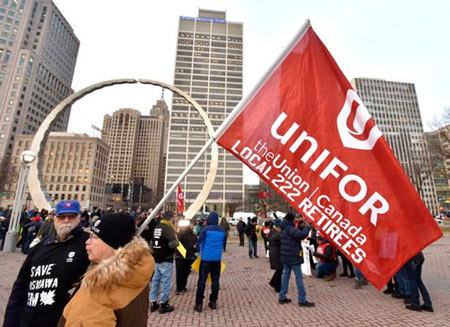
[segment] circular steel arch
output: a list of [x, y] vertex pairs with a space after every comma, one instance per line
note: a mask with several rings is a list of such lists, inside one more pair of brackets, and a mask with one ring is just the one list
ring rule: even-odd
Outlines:
[[[28, 181], [28, 185], [31, 197], [36, 207], [43, 209], [52, 210], [52, 206], [45, 192], [45, 185], [41, 184], [43, 155], [44, 151], [43, 147], [47, 140], [50, 131], [49, 129], [53, 121], [67, 108], [86, 95], [103, 88], [120, 84], [148, 84], [162, 87], [180, 95], [194, 107], [202, 118], [206, 126], [209, 136], [212, 137], [214, 133], [214, 129], [206, 113], [196, 101], [189, 95], [180, 89], [168, 84], [154, 80], [144, 79], [116, 79], [97, 83], [87, 87], [71, 95], [58, 104], [43, 121], [33, 139], [30, 150], [37, 154], [36, 160], [30, 165], [30, 173]], [[217, 143], [213, 142], [211, 150], [211, 156], [210, 169], [206, 180], [202, 190], [194, 201], [185, 213], [185, 217], [188, 219], [192, 218], [201, 207], [206, 200], [212, 188], [218, 168], [218, 148]]]

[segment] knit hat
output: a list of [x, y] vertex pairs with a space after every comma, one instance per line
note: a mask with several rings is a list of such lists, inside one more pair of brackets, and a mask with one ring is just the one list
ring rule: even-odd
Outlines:
[[285, 219], [291, 222], [294, 220], [295, 216], [295, 215], [291, 213], [287, 213], [284, 218]]
[[123, 213], [111, 213], [113, 214], [108, 214], [103, 217], [98, 219], [93, 223], [91, 227], [91, 231], [99, 237], [103, 241], [110, 246], [115, 249], [121, 247], [130, 242], [134, 235], [136, 230], [135, 225], [134, 219], [127, 214]]
[[282, 221], [280, 220], [282, 219], [276, 218], [273, 223], [274, 223], [275, 228], [276, 227], [279, 227], [280, 226]]

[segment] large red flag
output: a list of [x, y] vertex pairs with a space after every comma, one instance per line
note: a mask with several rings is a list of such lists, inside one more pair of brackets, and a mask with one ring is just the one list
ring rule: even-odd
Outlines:
[[239, 107], [241, 111], [218, 140], [219, 144], [231, 152], [254, 171], [310, 221], [380, 290], [383, 286], [404, 263], [426, 246], [442, 236], [442, 232], [436, 224], [361, 101], [322, 42], [309, 26], [286, 55], [275, 67], [266, 80], [246, 103]]
[[183, 193], [180, 185], [178, 185], [176, 194], [177, 202], [177, 213], [182, 214], [184, 211], [184, 193]]

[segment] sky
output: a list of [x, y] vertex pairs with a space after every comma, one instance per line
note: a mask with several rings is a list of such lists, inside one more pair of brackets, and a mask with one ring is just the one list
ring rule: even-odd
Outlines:
[[[347, 78], [363, 77], [378, 78], [415, 84], [425, 129], [429, 129], [429, 122], [443, 112], [445, 106], [450, 106], [450, 44], [449, 40], [450, 26], [450, 1], [442, 0], [389, 0], [255, 0], [189, 1], [167, 0], [163, 1], [141, 0], [54, 0], [80, 40], [80, 48], [72, 88], [76, 91], [98, 82], [120, 78], [145, 78], [173, 84], [177, 33], [179, 16], [197, 17], [199, 8], [226, 11], [227, 21], [244, 22], [244, 95], [251, 90], [289, 42], [307, 18], [332, 55]], [[91, 125], [102, 126], [103, 117], [121, 108], [134, 108], [146, 115], [162, 93], [160, 88], [146, 85], [136, 86], [113, 86], [91, 94], [80, 100], [73, 106], [68, 131], [99, 136], [92, 130]], [[246, 172], [244, 182], [253, 183], [256, 178]], [[164, 97], [170, 106], [170, 94], [166, 91]]]

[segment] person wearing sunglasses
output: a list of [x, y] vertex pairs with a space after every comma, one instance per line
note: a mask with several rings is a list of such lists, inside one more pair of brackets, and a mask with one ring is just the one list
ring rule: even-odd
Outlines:
[[54, 222], [55, 231], [31, 249], [20, 270], [11, 292], [5, 313], [4, 327], [25, 326], [56, 326], [65, 306], [71, 297], [69, 293], [79, 281], [89, 266], [89, 260], [85, 247], [85, 243], [89, 238], [89, 234], [83, 231], [80, 225], [80, 205], [78, 201], [60, 201], [56, 207], [56, 218]]

